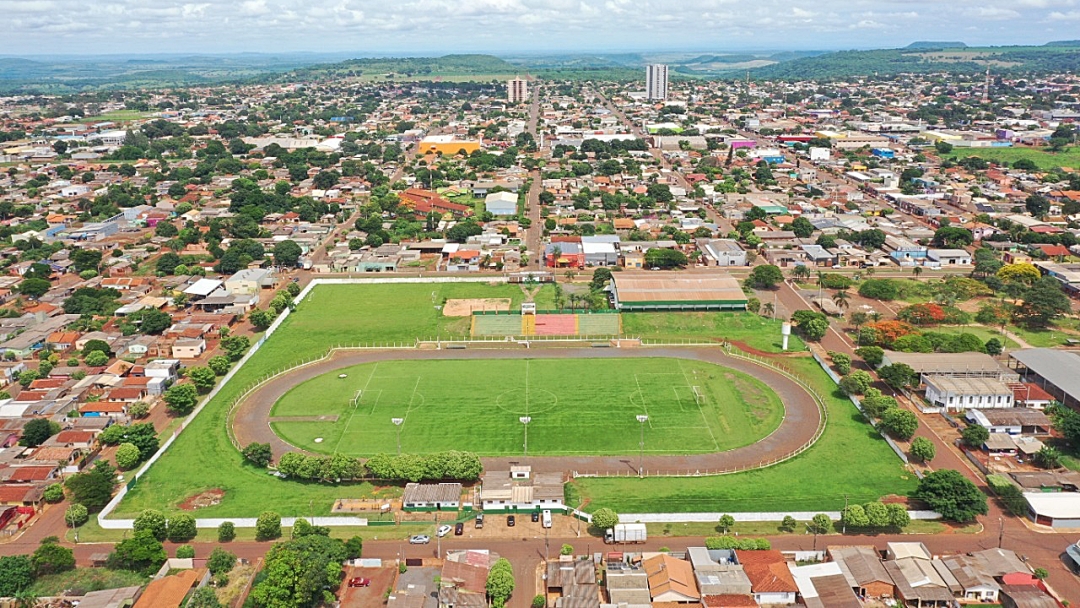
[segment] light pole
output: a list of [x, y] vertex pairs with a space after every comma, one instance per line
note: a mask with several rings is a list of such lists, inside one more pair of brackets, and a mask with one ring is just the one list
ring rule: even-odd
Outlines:
[[524, 455], [528, 456], [527, 455], [527, 431], [528, 425], [531, 421], [531, 417], [527, 416], [523, 416], [519, 417], [519, 421], [524, 425]]
[[639, 478], [643, 478], [643, 461], [644, 439], [644, 424], [648, 421], [649, 417], [646, 415], [637, 415], [636, 419], [639, 423], [640, 429], [639, 452]]
[[400, 429], [404, 421], [404, 418], [392, 418], [392, 423], [396, 426], [397, 444], [397, 453], [399, 457], [401, 454]]

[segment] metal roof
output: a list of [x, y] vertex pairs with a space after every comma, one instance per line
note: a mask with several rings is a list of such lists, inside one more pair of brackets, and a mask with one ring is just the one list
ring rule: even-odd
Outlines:
[[1080, 368], [1080, 356], [1072, 352], [1046, 348], [1036, 348], [1011, 352], [1010, 356], [1022, 364], [1031, 371], [1045, 379], [1067, 394], [1080, 401], [1080, 376], [1077, 372]]

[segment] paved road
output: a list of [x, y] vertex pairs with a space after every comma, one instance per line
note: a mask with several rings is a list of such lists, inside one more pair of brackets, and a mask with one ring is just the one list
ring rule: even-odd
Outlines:
[[[353, 365], [388, 360], [547, 358], [669, 357], [712, 362], [750, 374], [762, 380], [777, 392], [785, 406], [785, 416], [779, 428], [760, 442], [725, 452], [684, 456], [647, 456], [643, 465], [646, 471], [697, 471], [751, 468], [791, 452], [811, 440], [820, 422], [820, 411], [812, 397], [795, 382], [772, 369], [725, 355], [720, 348], [668, 349], [659, 348], [621, 349], [546, 348], [523, 349], [484, 349], [453, 351], [381, 351], [339, 352], [332, 358], [271, 381], [252, 394], [237, 410], [232, 427], [241, 446], [253, 442], [270, 443], [275, 454], [297, 450], [274, 433], [267, 422], [271, 408], [286, 392], [301, 382]], [[571, 471], [632, 472], [637, 470], [637, 455], [598, 457], [503, 457], [483, 458], [484, 470], [507, 470], [511, 464], [527, 462], [537, 471], [564, 472]]]

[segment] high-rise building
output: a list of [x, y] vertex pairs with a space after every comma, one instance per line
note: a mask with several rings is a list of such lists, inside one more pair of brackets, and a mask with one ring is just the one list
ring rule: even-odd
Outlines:
[[646, 66], [646, 95], [649, 100], [666, 100], [668, 95], [668, 66], [661, 64], [650, 64]]
[[510, 103], [524, 102], [528, 100], [528, 80], [517, 77], [508, 81], [507, 88], [507, 98]]

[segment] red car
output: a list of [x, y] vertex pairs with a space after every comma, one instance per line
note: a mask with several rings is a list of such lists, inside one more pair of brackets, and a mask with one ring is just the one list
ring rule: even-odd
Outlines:
[[371, 583], [370, 579], [361, 577], [352, 577], [348, 582], [348, 587], [368, 587]]

